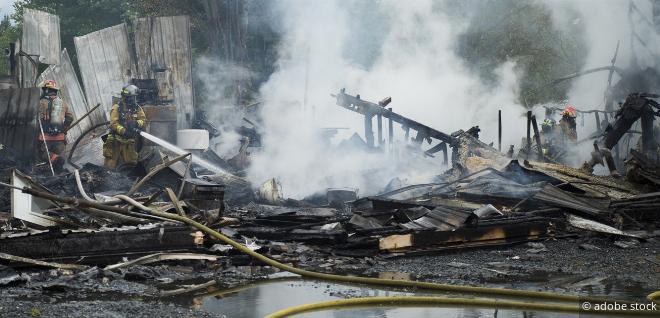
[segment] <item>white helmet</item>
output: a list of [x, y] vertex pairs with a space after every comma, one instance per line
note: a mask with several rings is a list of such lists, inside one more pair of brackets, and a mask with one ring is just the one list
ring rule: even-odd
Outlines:
[[127, 85], [123, 87], [121, 92], [122, 96], [137, 96], [139, 91], [139, 89], [137, 86], [130, 84], [132, 85]]

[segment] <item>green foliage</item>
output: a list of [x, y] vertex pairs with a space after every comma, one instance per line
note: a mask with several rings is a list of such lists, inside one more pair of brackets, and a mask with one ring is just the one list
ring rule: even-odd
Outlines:
[[17, 0], [14, 4], [15, 13], [11, 16], [20, 30], [21, 26], [24, 8], [30, 8], [52, 13], [58, 15], [60, 19], [60, 34], [62, 47], [67, 49], [71, 57], [73, 64], [77, 67], [77, 59], [74, 42], [74, 37], [80, 36], [108, 27], [121, 23], [127, 16], [129, 1], [121, 0]]
[[0, 76], [10, 73], [9, 72], [8, 62], [4, 54], [4, 49], [9, 47], [10, 43], [15, 42], [18, 37], [18, 29], [14, 26], [11, 25], [10, 19], [8, 15], [4, 15], [0, 21], [0, 49], [0, 53], [2, 57], [0, 60]]
[[566, 98], [567, 86], [558, 86], [548, 85], [553, 79], [578, 71], [584, 63], [586, 49], [582, 43], [583, 29], [579, 23], [561, 26], [554, 25], [550, 10], [541, 3], [533, 0], [500, 0], [496, 1], [479, 1], [470, 25], [461, 38], [458, 48], [459, 53], [466, 61], [470, 68], [487, 81], [495, 81], [494, 71], [497, 66], [509, 60], [515, 61], [522, 72], [520, 102], [530, 106], [540, 103], [562, 100]]

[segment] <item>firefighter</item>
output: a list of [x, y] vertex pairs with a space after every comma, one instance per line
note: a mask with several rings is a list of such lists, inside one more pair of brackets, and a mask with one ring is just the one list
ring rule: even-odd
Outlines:
[[547, 118], [541, 123], [541, 138], [542, 148], [545, 155], [550, 155], [549, 153], [555, 144], [556, 134], [557, 129], [555, 120]]
[[68, 105], [62, 99], [58, 94], [59, 90], [57, 83], [53, 80], [47, 80], [41, 85], [42, 93], [39, 102], [39, 108], [38, 112], [40, 124], [37, 141], [38, 159], [43, 162], [50, 161], [55, 171], [61, 171], [65, 161], [63, 156], [66, 146], [66, 136], [65, 132], [73, 120], [73, 116], [69, 111]]
[[122, 88], [121, 94], [121, 98], [117, 103], [113, 104], [110, 114], [110, 126], [111, 132], [106, 137], [103, 147], [104, 165], [108, 168], [112, 169], [119, 168], [132, 168], [138, 163], [138, 149], [137, 142], [140, 136], [140, 133], [144, 128], [146, 124], [146, 117], [144, 111], [137, 103], [137, 98], [139, 89], [134, 85], [128, 85]]
[[560, 119], [559, 124], [561, 131], [564, 140], [569, 141], [574, 144], [577, 143], [577, 129], [576, 122], [577, 112], [575, 108], [571, 105], [567, 105], [567, 106], [561, 113], [562, 118]]

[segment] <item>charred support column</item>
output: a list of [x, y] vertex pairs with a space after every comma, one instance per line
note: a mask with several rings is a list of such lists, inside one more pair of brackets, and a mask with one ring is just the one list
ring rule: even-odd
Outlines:
[[531, 121], [534, 132], [534, 136], [536, 144], [537, 144], [537, 149], [539, 160], [544, 161], [544, 157], [541, 145], [541, 141], [537, 123], [536, 118], [535, 116], [531, 116]]
[[377, 117], [377, 132], [378, 142], [378, 146], [381, 147], [383, 146], [382, 129], [382, 115], [378, 114]]
[[[393, 122], [392, 118], [388, 118], [388, 141], [391, 146], [393, 143]], [[389, 111], [392, 111], [392, 108], [389, 108]]]
[[502, 136], [502, 114], [501, 110], [498, 110], [498, 151], [501, 152]]
[[443, 154], [443, 165], [449, 165], [448, 158], [448, 148], [447, 143], [444, 143], [443, 141], [443, 146], [442, 150]]
[[367, 144], [370, 148], [374, 146], [374, 136], [372, 128], [372, 119], [373, 115], [371, 114], [365, 114], [364, 118], [365, 130], [365, 136]]
[[603, 131], [602, 130], [600, 119], [599, 112], [597, 111], [593, 114], [595, 114], [596, 123], [597, 127], [597, 130], [599, 133]]
[[405, 142], [407, 143], [409, 142], [410, 128], [408, 127], [404, 127], [405, 131]]
[[653, 150], [652, 146], [654, 143], [654, 133], [653, 129], [654, 125], [654, 115], [652, 110], [647, 105], [642, 111], [641, 119], [642, 141], [642, 148], [643, 152], [647, 155]]
[[528, 111], [527, 114], [527, 133], [526, 146], [526, 150], [527, 158], [529, 158], [531, 151], [531, 121], [532, 111]]
[[15, 54], [16, 44], [14, 43], [10, 43], [8, 60], [9, 58], [9, 74], [12, 78], [13, 77], [17, 74], [16, 63]]

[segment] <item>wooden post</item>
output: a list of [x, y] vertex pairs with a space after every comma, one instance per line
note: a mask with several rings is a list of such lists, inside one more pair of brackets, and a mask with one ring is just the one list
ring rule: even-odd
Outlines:
[[365, 114], [364, 119], [365, 132], [365, 136], [367, 144], [370, 148], [374, 146], [374, 136], [372, 128], [372, 116], [374, 115], [369, 114]]
[[498, 151], [501, 152], [502, 136], [502, 114], [501, 110], [498, 110]]
[[448, 150], [447, 143], [445, 142], [443, 142], [443, 146], [442, 150], [443, 154], [443, 163], [444, 165], [448, 165], [449, 164], [448, 159]]
[[409, 143], [409, 138], [410, 128], [406, 126], [404, 129], [405, 129], [405, 142], [406, 144]]
[[382, 116], [383, 115], [379, 114], [377, 116], [377, 128], [378, 146], [381, 147], [382, 147], [383, 143], [382, 134]]
[[[393, 121], [391, 117], [389, 118], [388, 119], [388, 141], [391, 146], [393, 143]], [[389, 108], [389, 111], [392, 111], [392, 108]]]
[[595, 113], [596, 124], [597, 126], [597, 130], [599, 133], [603, 131], [602, 130], [600, 119], [599, 113], [597, 110]]
[[539, 160], [544, 161], [544, 157], [541, 145], [541, 141], [537, 123], [535, 115], [531, 117], [532, 126], [534, 131], [534, 135], [535, 141], [537, 145], [537, 149]]
[[527, 141], [526, 150], [527, 158], [529, 158], [531, 151], [531, 121], [532, 111], [528, 111], [527, 114]]

